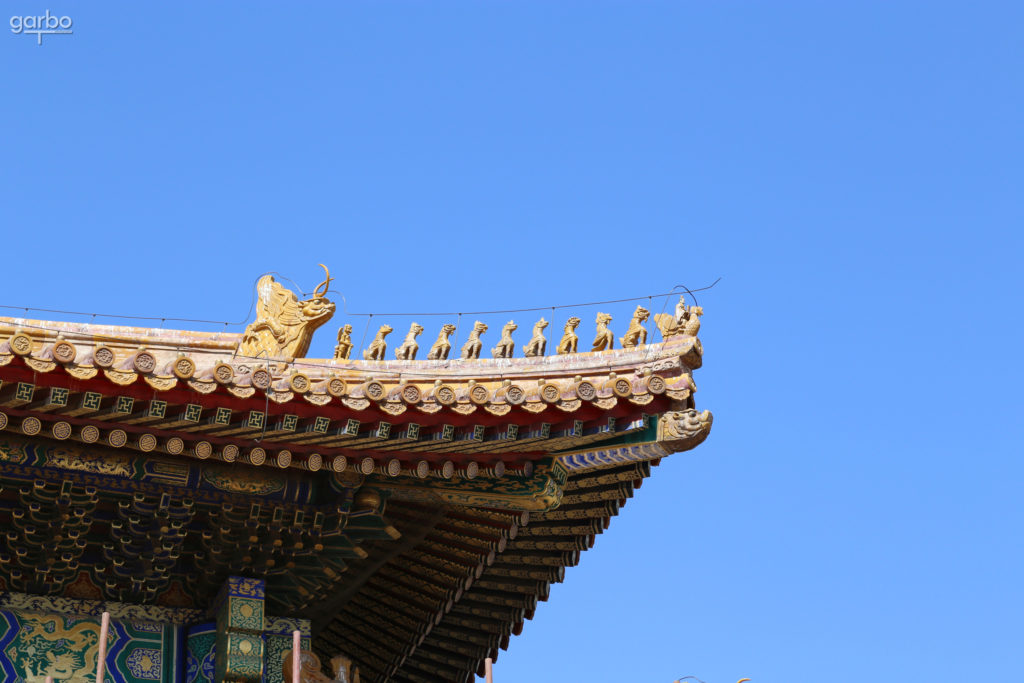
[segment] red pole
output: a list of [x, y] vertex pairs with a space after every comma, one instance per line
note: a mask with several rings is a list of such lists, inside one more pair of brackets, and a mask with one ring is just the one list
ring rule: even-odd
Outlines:
[[486, 683], [493, 683], [493, 658], [485, 658], [485, 679]]
[[300, 664], [301, 632], [298, 630], [294, 630], [292, 636], [293, 634], [292, 667], [292, 683], [300, 683], [300, 675], [301, 668]]

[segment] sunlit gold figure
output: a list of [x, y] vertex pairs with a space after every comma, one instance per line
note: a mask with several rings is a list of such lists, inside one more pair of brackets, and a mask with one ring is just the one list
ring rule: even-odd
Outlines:
[[350, 359], [353, 343], [351, 338], [352, 326], [346, 323], [338, 332], [337, 344], [334, 351], [334, 358], [347, 360]]
[[302, 358], [307, 354], [314, 332], [331, 318], [336, 306], [325, 297], [331, 278], [325, 265], [325, 272], [325, 281], [318, 285], [310, 299], [299, 301], [296, 294], [285, 288], [270, 275], [262, 276], [257, 284], [258, 301], [256, 305], [257, 319], [246, 328], [238, 350], [239, 354], [252, 357], [283, 357]]
[[511, 334], [518, 328], [514, 321], [510, 321], [502, 328], [502, 335], [497, 345], [492, 348], [492, 358], [511, 358], [514, 354], [515, 343], [512, 339]]
[[479, 321], [476, 321], [467, 341], [462, 347], [461, 354], [461, 359], [478, 359], [482, 348], [482, 343], [479, 337], [488, 330], [487, 325]]
[[364, 360], [384, 360], [386, 352], [387, 345], [385, 340], [386, 336], [392, 332], [393, 328], [385, 324], [380, 327], [374, 339], [366, 350], [362, 351]]
[[418, 349], [418, 344], [415, 338], [424, 331], [424, 328], [417, 323], [413, 322], [403, 342], [395, 351], [396, 358], [400, 360], [415, 360]]
[[529, 357], [544, 356], [546, 348], [546, 339], [542, 331], [550, 324], [542, 317], [534, 326], [532, 336], [528, 343], [524, 346], [524, 356]]
[[451, 324], [444, 324], [435, 342], [432, 346], [427, 357], [430, 360], [447, 360], [451, 347], [449, 340], [450, 335], [455, 331], [456, 327]]
[[646, 343], [647, 331], [641, 324], [649, 318], [650, 312], [645, 308], [641, 306], [637, 306], [627, 331], [620, 341], [623, 348], [634, 348], [642, 344]]
[[608, 323], [612, 321], [612, 316], [608, 314], [599, 312], [596, 318], [597, 333], [592, 346], [592, 351], [599, 351], [614, 349], [614, 336], [608, 327]]

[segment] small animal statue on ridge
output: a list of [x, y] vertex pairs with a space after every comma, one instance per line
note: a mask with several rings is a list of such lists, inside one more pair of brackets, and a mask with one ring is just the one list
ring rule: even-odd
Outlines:
[[563, 355], [577, 352], [578, 337], [575, 333], [575, 330], [581, 322], [580, 318], [573, 316], [568, 319], [565, 325], [562, 337], [557, 347], [556, 351], [558, 355]]
[[647, 331], [641, 323], [649, 319], [650, 313], [647, 309], [641, 306], [637, 306], [627, 331], [624, 336], [620, 338], [621, 345], [624, 349], [633, 348], [646, 343]]
[[529, 357], [544, 356], [546, 348], [546, 339], [542, 331], [550, 324], [542, 317], [533, 327], [533, 334], [530, 340], [524, 347], [523, 351], [525, 357]]
[[461, 354], [461, 359], [478, 359], [482, 348], [482, 343], [479, 337], [488, 330], [487, 325], [479, 321], [476, 321], [467, 341], [462, 347]]
[[510, 321], [502, 328], [502, 335], [497, 345], [492, 348], [492, 358], [511, 358], [514, 354], [515, 343], [510, 335], [518, 328], [514, 321]]
[[676, 305], [674, 317], [667, 314], [658, 314], [653, 317], [664, 338], [668, 338], [683, 335], [696, 336], [700, 328], [700, 318], [704, 310], [699, 306], [686, 306], [684, 294]]
[[363, 358], [366, 360], [384, 360], [385, 358], [387, 345], [385, 340], [386, 336], [392, 332], [393, 328], [385, 324], [380, 327], [374, 339], [366, 350], [363, 351]]
[[353, 347], [353, 343], [351, 339], [352, 325], [346, 324], [338, 331], [338, 342], [335, 348], [334, 355], [334, 359], [342, 359], [346, 360], [350, 359], [351, 351]]
[[395, 351], [396, 358], [400, 360], [415, 360], [418, 349], [418, 344], [415, 338], [424, 331], [424, 328], [417, 323], [413, 322], [402, 344]]
[[700, 317], [703, 313], [702, 307], [698, 306], [692, 306], [687, 309], [687, 318], [684, 324], [684, 335], [696, 337], [698, 335], [700, 328]]
[[597, 333], [592, 346], [592, 351], [599, 351], [614, 349], [614, 335], [608, 328], [607, 324], [613, 320], [611, 315], [604, 313], [598, 312], [596, 319]]
[[280, 357], [303, 358], [308, 351], [315, 330], [328, 321], [335, 311], [335, 304], [325, 298], [331, 280], [326, 266], [322, 266], [325, 271], [325, 281], [316, 287], [310, 299], [300, 301], [296, 294], [277, 283], [272, 275], [263, 275], [257, 284], [256, 320], [246, 328], [238, 348], [238, 354], [251, 357]]
[[432, 346], [427, 357], [430, 360], [447, 360], [451, 347], [449, 340], [450, 335], [456, 330], [455, 326], [451, 324], [444, 324], [435, 342]]

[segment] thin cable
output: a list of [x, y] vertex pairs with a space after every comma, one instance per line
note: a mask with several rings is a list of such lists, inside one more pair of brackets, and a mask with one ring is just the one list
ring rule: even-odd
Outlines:
[[[231, 326], [247, 325], [251, 319], [256, 297], [256, 284], [264, 275], [277, 275], [283, 279], [291, 280], [272, 270], [262, 274], [254, 281], [248, 313], [242, 321], [235, 322], [216, 320], [151, 316], [143, 316], [74, 311], [23, 306], [6, 305], [0, 304], [1, 309], [32, 311], [73, 315], [132, 320], [149, 320], [167, 322], [187, 322]], [[711, 290], [722, 278], [717, 278], [711, 285], [691, 290], [679, 284], [671, 292], [622, 299], [548, 306], [513, 309], [501, 309], [485, 311], [462, 311], [463, 315], [487, 315], [505, 313], [531, 312], [590, 306], [638, 301], [655, 297], [670, 296], [678, 289], [682, 288], [697, 302], [694, 292]], [[342, 296], [345, 314], [353, 316], [442, 316], [459, 315], [459, 312], [398, 312], [380, 313], [348, 312], [347, 303], [342, 294], [336, 290], [329, 290]]]

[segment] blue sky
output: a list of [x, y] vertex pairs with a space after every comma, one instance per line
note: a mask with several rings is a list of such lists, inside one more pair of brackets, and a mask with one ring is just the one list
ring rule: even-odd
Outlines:
[[[1020, 397], [1022, 210], [1022, 8], [1014, 3], [351, 2], [339, 3], [46, 3], [5, 2], [9, 14], [68, 14], [75, 33], [43, 39], [4, 32], [0, 45], [4, 93], [0, 110], [3, 285], [0, 304], [238, 321], [246, 317], [256, 276], [273, 269], [311, 290], [327, 262], [352, 311], [490, 310], [614, 299], [722, 282], [702, 295], [705, 366], [696, 376], [698, 406], [715, 412], [715, 428], [704, 446], [664, 461], [496, 663], [498, 683], [565, 680], [666, 682], [690, 673], [710, 683], [858, 681], [1011, 680], [1020, 675], [1024, 569]], [[311, 355], [329, 355], [340, 314], [315, 340]], [[582, 337], [592, 332], [594, 309], [580, 309]], [[621, 333], [629, 310], [609, 306]], [[432, 338], [442, 319], [420, 319]]]

